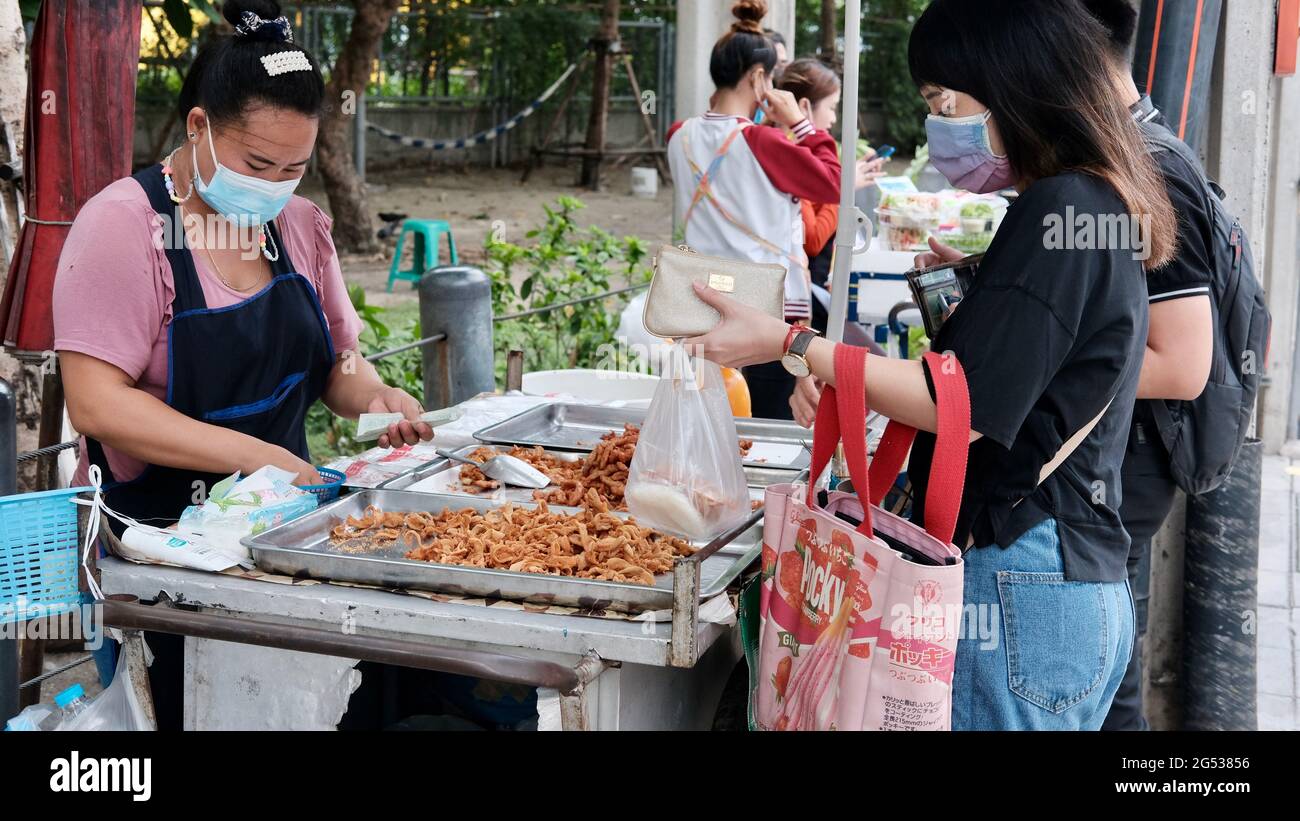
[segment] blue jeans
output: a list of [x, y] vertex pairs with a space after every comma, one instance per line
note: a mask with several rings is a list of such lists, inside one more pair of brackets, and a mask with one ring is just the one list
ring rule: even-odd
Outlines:
[[1006, 549], [994, 546], [966, 551], [965, 561], [963, 634], [958, 646], [954, 675], [952, 724], [954, 730], [1099, 730], [1123, 677], [1134, 644], [1134, 610], [1127, 582], [1066, 582], [1055, 519], [1048, 519], [1028, 531]]

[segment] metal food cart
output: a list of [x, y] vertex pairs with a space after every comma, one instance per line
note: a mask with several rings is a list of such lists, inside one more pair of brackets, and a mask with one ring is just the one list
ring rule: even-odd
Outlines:
[[[330, 523], [376, 499], [396, 500], [401, 509], [439, 510], [448, 505], [490, 507], [494, 501], [381, 488], [355, 494], [246, 541], [258, 559], [258, 572], [216, 573], [129, 562], [112, 556], [99, 559], [100, 584], [107, 596], [106, 625], [185, 635], [184, 724], [185, 729], [327, 729], [338, 725], [362, 676], [355, 666], [362, 660], [473, 676], [538, 688], [538, 729], [709, 729], [726, 682], [742, 655], [733, 596], [742, 573], [755, 565], [761, 545], [762, 510], [675, 563], [653, 588], [554, 577], [438, 565], [388, 558], [343, 564], [321, 548]], [[637, 421], [638, 411], [556, 406], [537, 409], [532, 418], [550, 424], [569, 414], [568, 441], [546, 443], [575, 451], [591, 448], [603, 426], [620, 429], [623, 421]], [[751, 462], [745, 466], [756, 496], [767, 483], [795, 480], [806, 466], [807, 453], [800, 453], [780, 466]], [[739, 420], [742, 434], [787, 447], [810, 436], [793, 424]], [[484, 441], [533, 443], [516, 418], [476, 433]], [[384, 484], [406, 487], [447, 467], [433, 462]], [[431, 572], [431, 584], [411, 583], [412, 573]], [[581, 425], [586, 439], [573, 439], [571, 427]], [[574, 595], [583, 582], [596, 593]]]

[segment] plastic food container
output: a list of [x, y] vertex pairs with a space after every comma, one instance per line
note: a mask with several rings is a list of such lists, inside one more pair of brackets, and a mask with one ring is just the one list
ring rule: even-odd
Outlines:
[[877, 215], [881, 240], [889, 251], [907, 252], [928, 250], [928, 240], [931, 234], [938, 229], [941, 223], [941, 218], [938, 212], [927, 213], [907, 210], [884, 208], [878, 208], [874, 211]]

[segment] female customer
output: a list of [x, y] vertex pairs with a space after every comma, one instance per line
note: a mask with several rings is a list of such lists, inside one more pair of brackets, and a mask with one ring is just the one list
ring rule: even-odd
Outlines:
[[[932, 112], [926, 123], [932, 160], [954, 185], [985, 193], [1013, 184], [1020, 191], [965, 298], [943, 325], [933, 345], [960, 361], [970, 387], [972, 439], [965, 493], [954, 541], [965, 549], [965, 603], [995, 618], [996, 636], [966, 635], [960, 640], [953, 689], [953, 727], [966, 729], [1099, 728], [1122, 676], [1132, 647], [1133, 611], [1126, 579], [1128, 540], [1119, 520], [1119, 477], [1147, 331], [1146, 271], [1162, 266], [1174, 254], [1175, 215], [1133, 120], [1114, 92], [1109, 68], [1095, 57], [1104, 46], [1102, 28], [1073, 0], [935, 0], [920, 17], [911, 35], [909, 58], [912, 75]], [[833, 383], [834, 344], [797, 332], [787, 347], [788, 326], [702, 288], [701, 297], [724, 313], [720, 327], [696, 341], [711, 359], [731, 365], [771, 361], [784, 355], [791, 368]], [[871, 356], [864, 376], [871, 408], [919, 429], [909, 468], [914, 488], [914, 520], [922, 521], [937, 415], [924, 364]], [[1059, 230], [1069, 214], [1072, 226], [1092, 225], [1092, 243], [1062, 242]], [[1099, 226], [1121, 224], [1135, 229], [1099, 236]]]
[[[799, 58], [778, 72], [775, 87], [793, 94], [804, 116], [817, 129], [828, 133], [835, 127], [841, 96], [841, 80], [833, 69], [821, 61], [813, 58]], [[801, 206], [804, 234], [804, 249], [808, 257], [811, 280], [814, 286], [826, 288], [831, 265], [839, 212], [839, 203], [819, 203], [803, 200]], [[858, 158], [856, 170], [856, 190], [871, 187], [882, 173], [884, 159], [875, 157], [874, 152], [870, 157]], [[826, 319], [825, 314], [814, 300], [813, 326], [824, 333]]]
[[[813, 296], [811, 306], [811, 326], [823, 335], [827, 329], [829, 300], [826, 290], [834, 254], [839, 212], [839, 203], [817, 203], [803, 199], [801, 206], [804, 236], [804, 250], [808, 260]], [[841, 80], [832, 68], [817, 59], [802, 58], [792, 62], [779, 72], [775, 86], [794, 95], [804, 116], [818, 129], [829, 133], [836, 123], [841, 95]], [[750, 367], [748, 374], [761, 376], [769, 383], [791, 384], [788, 405], [779, 418], [791, 419], [810, 418], [814, 415], [819, 388], [812, 376], [794, 381], [778, 362]], [[860, 158], [856, 165], [856, 190], [871, 187], [882, 173], [884, 158], [876, 159], [874, 153], [868, 158]], [[872, 352], [884, 353], [877, 346]]]
[[[54, 294], [54, 327], [71, 421], [84, 437], [76, 482], [85, 484], [89, 464], [99, 465], [106, 482], [106, 503], [116, 511], [153, 524], [168, 525], [225, 475], [271, 465], [290, 470], [302, 484], [320, 482], [308, 451], [304, 427], [306, 412], [318, 398], [343, 417], [392, 410], [413, 421], [420, 414], [419, 402], [401, 390], [385, 386], [371, 366], [355, 354], [360, 322], [348, 299], [326, 216], [308, 200], [292, 196], [311, 156], [324, 99], [323, 80], [311, 56], [293, 44], [288, 22], [271, 0], [228, 0], [222, 10], [235, 29], [233, 36], [212, 39], [199, 52], [180, 90], [179, 111], [188, 141], [161, 163], [110, 185], [84, 205], [73, 224], [59, 263]], [[158, 662], [150, 670], [161, 728], [180, 724], [180, 657], [178, 643], [150, 636]], [[381, 443], [411, 443], [433, 436], [427, 424], [404, 421], [391, 427]]]
[[[709, 70], [717, 89], [710, 112], [675, 125], [669, 130], [668, 155], [674, 181], [677, 212], [684, 223], [685, 243], [700, 254], [783, 265], [786, 269], [785, 312], [788, 319], [806, 321], [811, 315], [811, 294], [802, 239], [801, 199], [821, 203], [838, 201], [840, 166], [833, 138], [810, 122], [791, 93], [773, 89], [771, 79], [777, 56], [772, 43], [762, 33], [761, 21], [767, 10], [765, 0], [738, 0], [731, 9], [738, 20], [713, 48]], [[755, 417], [788, 417], [793, 380], [783, 373], [775, 383], [762, 378], [762, 374], [747, 373]], [[753, 127], [755, 111], [762, 109], [768, 121], [789, 130], [793, 140], [781, 128]]]

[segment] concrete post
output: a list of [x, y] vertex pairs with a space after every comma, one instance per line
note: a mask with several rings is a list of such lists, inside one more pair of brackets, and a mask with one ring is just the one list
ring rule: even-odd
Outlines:
[[[1272, 75], [1276, 33], [1276, 0], [1226, 0], [1213, 81], [1207, 164], [1207, 172], [1227, 190], [1227, 208], [1240, 219], [1250, 238], [1254, 259], [1265, 286], [1269, 288], [1272, 262], [1268, 216], [1272, 184], [1274, 79]], [[1290, 392], [1277, 390], [1275, 382], [1262, 388], [1258, 433], [1265, 441], [1266, 452], [1276, 452], [1284, 440], [1281, 432]], [[1292, 351], [1274, 343], [1271, 355], [1277, 360], [1289, 361]], [[1269, 367], [1269, 378], [1276, 379], [1281, 368]]]
[[[729, 28], [734, 19], [731, 14], [730, 3], [717, 0], [678, 0], [675, 51], [674, 116], [678, 119], [685, 119], [703, 114], [708, 109], [708, 100], [715, 90], [709, 74], [709, 60], [713, 45]], [[794, 47], [795, 27], [795, 0], [769, 0], [769, 12], [765, 20], [765, 26], [781, 33], [792, 52]]]
[[1265, 442], [1266, 452], [1275, 452], [1285, 440], [1298, 438], [1297, 417], [1300, 413], [1300, 361], [1296, 360], [1297, 338], [1297, 308], [1300, 303], [1300, 213], [1300, 104], [1300, 76], [1277, 78], [1274, 108], [1272, 189], [1270, 198], [1267, 258], [1272, 261], [1265, 273], [1269, 309], [1273, 317], [1272, 342], [1267, 374], [1268, 384], [1263, 393], [1259, 431]]
[[419, 283], [419, 300], [422, 335], [446, 334], [446, 340], [423, 346], [422, 355], [425, 408], [443, 408], [495, 389], [493, 333], [493, 317], [490, 279], [481, 270], [467, 266], [442, 266], [428, 271]]
[[1181, 729], [1183, 710], [1183, 625], [1184, 553], [1186, 496], [1179, 492], [1165, 524], [1152, 541], [1148, 630], [1143, 647], [1143, 709], [1152, 730], [1165, 731]]

